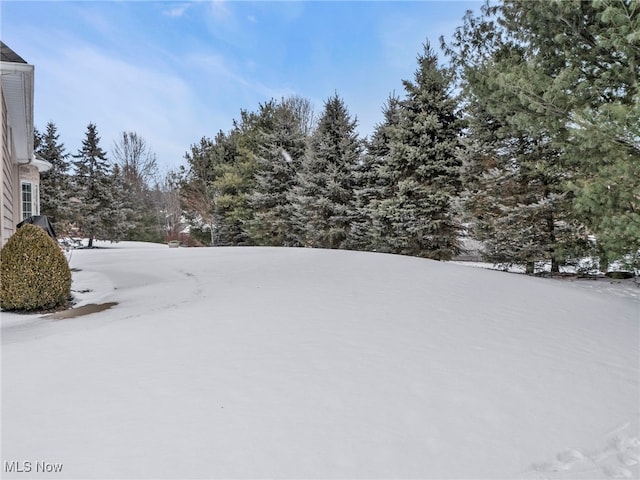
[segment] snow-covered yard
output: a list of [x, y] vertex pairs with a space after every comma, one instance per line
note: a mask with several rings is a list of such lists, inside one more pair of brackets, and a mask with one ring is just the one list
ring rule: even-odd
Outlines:
[[[37, 315], [2, 314], [2, 478], [509, 478], [638, 478], [640, 396], [640, 301], [631, 289], [628, 295], [615, 294], [608, 283], [542, 279], [399, 256], [313, 249], [241, 248], [170, 249], [165, 246], [124, 242], [101, 249], [73, 251], [71, 262], [78, 305], [118, 302], [113, 308], [89, 315], [60, 319]], [[37, 472], [40, 462], [63, 465], [58, 474]], [[27, 462], [32, 472], [17, 473]]]

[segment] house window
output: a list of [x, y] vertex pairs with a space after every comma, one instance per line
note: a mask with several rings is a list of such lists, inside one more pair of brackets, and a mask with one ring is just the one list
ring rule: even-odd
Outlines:
[[33, 214], [36, 215], [40, 215], [40, 199], [39, 184], [34, 184], [34, 190], [35, 192], [33, 200]]
[[37, 186], [29, 182], [22, 182], [21, 190], [22, 200], [22, 220], [23, 220], [33, 215], [38, 215], [38, 190]]

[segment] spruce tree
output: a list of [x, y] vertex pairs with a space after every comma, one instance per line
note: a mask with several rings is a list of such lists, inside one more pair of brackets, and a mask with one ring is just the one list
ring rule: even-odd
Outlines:
[[52, 165], [49, 170], [41, 174], [40, 183], [40, 214], [50, 217], [56, 231], [60, 234], [68, 231], [72, 217], [70, 200], [71, 196], [71, 185], [68, 172], [69, 166], [67, 161], [68, 155], [65, 151], [65, 145], [59, 141], [59, 136], [55, 123], [48, 122], [44, 133], [40, 134], [36, 131], [35, 151], [38, 156]]
[[389, 195], [375, 203], [374, 222], [381, 226], [381, 231], [390, 230], [386, 239], [380, 238], [384, 249], [391, 252], [442, 260], [450, 259], [460, 252], [459, 238], [461, 229], [454, 203], [460, 191], [460, 161], [458, 157], [462, 124], [458, 114], [456, 101], [450, 94], [450, 81], [445, 71], [437, 66], [437, 57], [429, 45], [425, 43], [423, 53], [417, 57], [418, 65], [413, 82], [407, 80], [403, 81], [406, 94], [402, 101], [400, 118], [390, 140], [388, 158], [385, 167], [385, 180], [391, 184]]
[[400, 99], [394, 94], [390, 95], [383, 107], [383, 122], [376, 125], [371, 138], [367, 143], [366, 154], [356, 171], [357, 176], [356, 205], [358, 214], [353, 223], [351, 235], [355, 249], [386, 252], [390, 251], [388, 239], [393, 233], [389, 221], [375, 213], [381, 201], [392, 196], [392, 180], [388, 166], [391, 140], [399, 123], [401, 114]]
[[256, 157], [257, 167], [254, 190], [251, 196], [251, 204], [254, 214], [254, 218], [251, 224], [251, 234], [255, 242], [261, 245], [286, 246], [300, 246], [300, 233], [292, 221], [293, 216], [289, 198], [296, 181], [296, 174], [300, 167], [306, 151], [307, 137], [305, 131], [308, 127], [306, 117], [300, 114], [300, 110], [292, 107], [298, 105], [284, 99], [277, 103], [272, 101], [260, 107], [259, 116], [261, 120], [257, 125], [256, 132], [258, 140], [256, 146]]
[[89, 247], [93, 246], [93, 239], [116, 241], [121, 239], [122, 231], [127, 228], [122, 222], [122, 218], [119, 211], [122, 207], [122, 202], [115, 190], [111, 166], [104, 150], [99, 146], [100, 138], [95, 124], [90, 123], [87, 128], [81, 149], [72, 157], [76, 158], [73, 163], [75, 168], [74, 183], [75, 197], [77, 208], [74, 218], [77, 225], [89, 240]]
[[110, 176], [110, 190], [111, 200], [109, 221], [105, 224], [104, 233], [105, 239], [112, 241], [128, 240], [147, 241], [157, 238], [153, 237], [137, 238], [131, 236], [131, 231], [141, 224], [140, 216], [147, 216], [147, 212], [137, 209], [131, 200], [135, 193], [132, 188], [119, 164], [112, 165]]
[[362, 143], [357, 134], [357, 121], [352, 118], [342, 99], [336, 94], [326, 101], [316, 129], [310, 139], [308, 150], [302, 161], [296, 180], [296, 185], [290, 193], [289, 198], [293, 206], [293, 217], [299, 228], [304, 229], [304, 237], [299, 240], [306, 245], [321, 248], [348, 248], [352, 221], [356, 215], [354, 198], [355, 176], [355, 168], [361, 160], [362, 150]]

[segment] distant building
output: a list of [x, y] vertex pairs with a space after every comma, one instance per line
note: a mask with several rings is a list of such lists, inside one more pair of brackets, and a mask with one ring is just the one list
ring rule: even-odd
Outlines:
[[17, 223], [30, 216], [40, 214], [40, 173], [52, 168], [49, 163], [34, 156], [34, 66], [29, 64], [0, 40], [0, 60], [2, 115], [0, 189], [1, 212], [0, 217], [0, 245], [4, 245], [9, 237], [14, 233]]

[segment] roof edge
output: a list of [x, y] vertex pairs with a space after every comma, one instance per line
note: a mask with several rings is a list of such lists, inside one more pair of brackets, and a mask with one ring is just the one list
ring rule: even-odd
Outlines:
[[17, 63], [21, 63], [26, 64], [28, 63], [19, 55], [9, 47], [5, 43], [0, 40], [0, 60], [4, 62]]

